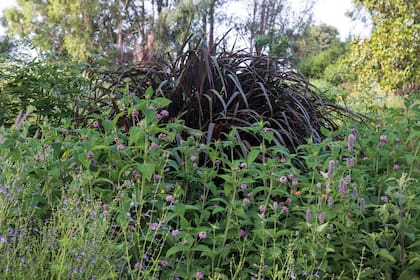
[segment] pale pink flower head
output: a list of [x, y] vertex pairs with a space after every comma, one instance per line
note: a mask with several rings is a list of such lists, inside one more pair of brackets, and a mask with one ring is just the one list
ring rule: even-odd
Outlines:
[[169, 116], [169, 112], [166, 110], [161, 110], [160, 115], [163, 117], [168, 117]]
[[311, 212], [308, 208], [306, 211], [306, 221], [309, 222], [311, 218]]
[[131, 116], [132, 115], [134, 117], [140, 116], [139, 115], [139, 111], [136, 109], [132, 110]]
[[153, 231], [157, 230], [159, 225], [158, 223], [154, 222], [155, 223], [151, 223], [149, 226], [149, 229]]
[[161, 266], [165, 268], [169, 266], [169, 262], [166, 260], [162, 260], [161, 262]]
[[250, 199], [248, 198], [244, 198], [243, 200], [243, 204], [246, 205], [248, 205], [250, 203]]
[[320, 213], [318, 216], [319, 223], [322, 224], [325, 222], [325, 214], [324, 213]]
[[363, 211], [365, 210], [365, 199], [364, 198], [360, 198], [359, 205], [360, 203], [360, 210]]
[[134, 170], [132, 173], [133, 178], [135, 179], [139, 179], [140, 177], [140, 173], [138, 171]]
[[282, 183], [286, 183], [287, 181], [287, 177], [285, 176], [281, 176], [279, 180], [281, 184]]
[[385, 202], [386, 204], [389, 200], [389, 198], [385, 195], [386, 196], [382, 196], [380, 197], [381, 201]]
[[260, 205], [258, 209], [259, 209], [260, 213], [263, 214], [266, 210], [266, 206], [264, 205]]
[[401, 168], [400, 167], [398, 164], [394, 164], [393, 167], [394, 170], [397, 171]]
[[197, 274], [195, 275], [197, 279], [204, 279], [204, 273], [199, 271], [195, 273]]
[[380, 141], [383, 143], [388, 143], [388, 139], [386, 135], [381, 135], [380, 137]]
[[94, 153], [92, 151], [88, 151], [86, 155], [86, 156], [88, 159], [92, 159], [94, 157]]
[[198, 235], [200, 239], [204, 239], [207, 238], [207, 233], [205, 231], [201, 231]]
[[99, 127], [99, 123], [96, 119], [92, 124], [94, 128], [95, 126], [95, 128]]

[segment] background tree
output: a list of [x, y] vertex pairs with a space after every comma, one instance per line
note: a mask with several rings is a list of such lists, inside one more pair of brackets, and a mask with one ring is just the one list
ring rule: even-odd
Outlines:
[[338, 30], [335, 27], [324, 24], [318, 25], [308, 26], [301, 36], [297, 41], [295, 55], [295, 61], [299, 63], [299, 69], [306, 77], [318, 79], [323, 78], [325, 69], [331, 65], [335, 65], [340, 58], [346, 53], [346, 47], [349, 43], [340, 42]]
[[306, 27], [312, 23], [313, 9], [316, 0], [308, 0], [301, 3], [299, 10], [293, 10], [291, 6], [291, 2], [286, 0], [254, 0], [247, 5], [251, 7], [247, 20], [242, 27], [246, 32], [246, 37], [248, 37], [248, 43], [251, 53], [255, 53], [258, 55], [265, 53], [272, 55], [284, 57], [293, 53], [293, 46]]
[[368, 0], [355, 0], [355, 3], [361, 7], [366, 8], [371, 15], [373, 27], [373, 31], [370, 38], [356, 40], [353, 44], [351, 55], [351, 62], [363, 86], [368, 86], [378, 85], [385, 92], [408, 93], [418, 92], [420, 87], [419, 79], [420, 67], [420, 6], [416, 0], [382, 0], [378, 1]]

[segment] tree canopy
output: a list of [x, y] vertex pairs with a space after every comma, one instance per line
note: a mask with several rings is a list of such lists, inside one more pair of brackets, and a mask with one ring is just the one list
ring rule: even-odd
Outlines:
[[367, 9], [371, 16], [374, 28], [370, 37], [366, 39], [354, 40], [351, 56], [351, 62], [363, 86], [364, 85], [378, 85], [385, 91], [391, 91], [399, 93], [411, 93], [419, 90], [420, 56], [420, 6], [417, 0], [355, 0], [355, 3]]

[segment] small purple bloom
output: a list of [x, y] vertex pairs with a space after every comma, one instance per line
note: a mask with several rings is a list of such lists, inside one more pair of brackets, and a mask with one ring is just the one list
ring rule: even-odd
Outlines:
[[121, 144], [120, 143], [117, 147], [117, 149], [121, 151], [122, 150], [125, 148], [125, 145]]
[[289, 212], [289, 208], [286, 206], [282, 206], [282, 212], [286, 212], [285, 213]]
[[195, 275], [197, 279], [203, 279], [204, 277], [204, 273], [199, 271], [195, 273], [197, 274]]
[[298, 185], [299, 181], [298, 179], [294, 178], [292, 181], [292, 186], [294, 186]]
[[363, 211], [365, 210], [365, 199], [364, 198], [360, 198], [359, 204], [360, 202], [360, 210]]
[[161, 260], [161, 266], [165, 268], [169, 266], [169, 262], [167, 260], [163, 260], [162, 262]]
[[92, 124], [94, 128], [95, 126], [95, 128], [99, 127], [99, 123], [96, 119]]
[[139, 171], [138, 173], [135, 169], [132, 173], [133, 178], [135, 179], [139, 179], [140, 177]]
[[348, 150], [349, 152], [353, 152], [354, 148], [353, 146], [355, 139], [356, 141], [356, 136], [352, 134], [350, 134], [348, 138]]
[[134, 117], [140, 116], [139, 115], [139, 111], [136, 109], [132, 110], [131, 116], [132, 115]]
[[114, 141], [113, 139], [114, 143], [116, 143], [120, 140], [119, 139], [118, 137], [114, 137]]
[[276, 210], [277, 210], [279, 205], [277, 201], [274, 201], [273, 204], [273, 209]]
[[94, 153], [92, 151], [88, 151], [86, 155], [86, 156], [88, 159], [92, 159], [94, 157]]
[[163, 119], [162, 118], [163, 116], [162, 115], [158, 113], [159, 114], [155, 114], [157, 115], [155, 116], [157, 120]]
[[177, 229], [175, 229], [171, 231], [171, 235], [175, 237], [175, 236], [179, 234], [179, 230]]
[[157, 146], [159, 145], [153, 142], [151, 144], [151, 148], [154, 149], [158, 149], [159, 146]]
[[355, 199], [358, 197], [358, 192], [356, 186], [353, 190], [352, 198]]
[[204, 239], [207, 238], [207, 233], [205, 231], [201, 231], [198, 235], [200, 239]]
[[139, 270], [141, 265], [140, 262], [136, 262], [136, 264], [134, 266], [135, 269], [138, 270]]
[[248, 205], [250, 203], [250, 199], [248, 198], [244, 198], [243, 201], [243, 205]]
[[306, 221], [309, 222], [311, 218], [311, 212], [308, 208], [306, 211]]
[[161, 110], [160, 115], [163, 117], [168, 117], [169, 116], [169, 112], [166, 110]]
[[335, 166], [335, 162], [336, 161], [332, 160], [329, 162], [328, 173], [328, 178], [332, 178], [334, 173]]
[[281, 176], [279, 180], [281, 184], [282, 183], [286, 183], [287, 182], [287, 178], [285, 176]]
[[343, 194], [347, 194], [348, 189], [348, 185], [345, 180], [341, 179], [339, 181], [339, 192]]
[[292, 173], [291, 172], [288, 176], [289, 181], [290, 180], [293, 180], [295, 177], [296, 176]]
[[161, 179], [161, 176], [158, 174], [154, 174], [154, 179], [157, 180]]
[[174, 201], [174, 197], [171, 195], [169, 195], [165, 198], [166, 202], [173, 202]]
[[260, 213], [264, 213], [266, 210], [266, 206], [264, 205], [260, 205], [258, 209], [259, 209]]
[[242, 168], [247, 168], [247, 163], [243, 162], [240, 164], [241, 169]]
[[129, 180], [125, 180], [124, 183], [125, 186], [129, 187], [131, 185], [131, 181]]
[[394, 164], [393, 167], [394, 170], [397, 171], [401, 168], [400, 167], [398, 164]]
[[381, 135], [380, 137], [380, 141], [383, 143], [388, 143], [388, 139], [386, 135]]
[[386, 203], [390, 200], [389, 199], [387, 196], [382, 196], [380, 197], [381, 201], [382, 201]]
[[334, 204], [334, 200], [332, 196], [328, 196], [327, 201], [329, 206], [333, 206]]
[[320, 213], [318, 216], [319, 223], [322, 224], [325, 222], [325, 214], [324, 213]]
[[246, 231], [242, 229], [240, 229], [240, 237], [245, 238], [247, 235]]
[[157, 230], [159, 225], [159, 224], [155, 222], [156, 223], [152, 223], [149, 225], [149, 229], [153, 231]]
[[247, 189], [247, 185], [245, 184], [241, 184], [240, 187], [241, 190], [246, 190]]
[[190, 159], [192, 162], [196, 161], [197, 159], [197, 157], [195, 156], [191, 156]]
[[132, 232], [135, 231], [135, 226], [133, 225], [129, 225], [128, 228], [128, 230]]
[[253, 197], [253, 193], [252, 192], [248, 192], [247, 197], [248, 195], [248, 199], [249, 198]]

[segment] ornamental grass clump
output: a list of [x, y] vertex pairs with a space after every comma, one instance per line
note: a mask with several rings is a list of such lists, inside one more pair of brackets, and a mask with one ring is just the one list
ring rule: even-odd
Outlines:
[[246, 129], [259, 121], [265, 123], [264, 131], [272, 133], [272, 144], [286, 147], [293, 151], [310, 137], [315, 144], [321, 142], [323, 135], [320, 128], [335, 130], [337, 126], [337, 118], [351, 117], [356, 119], [361, 117], [332, 102], [295, 70], [290, 63], [282, 59], [265, 56], [254, 56], [246, 53], [222, 51], [214, 55], [210, 54], [206, 48], [187, 49], [171, 62], [156, 57], [152, 61], [99, 73], [96, 79], [100, 82], [90, 90], [95, 93], [92, 102], [80, 107], [75, 121], [79, 121], [100, 108], [108, 108], [110, 116], [119, 116], [118, 125], [127, 128], [133, 125], [132, 115], [121, 113], [144, 97], [148, 87], [154, 88], [153, 97], [164, 97], [172, 102], [167, 109], [155, 115], [166, 122], [181, 118], [187, 127], [201, 131], [207, 135], [202, 141], [207, 144], [214, 140], [223, 139], [225, 134], [236, 128], [236, 141], [240, 144], [236, 152], [240, 156], [246, 156], [250, 146], [261, 144], [262, 138]]

